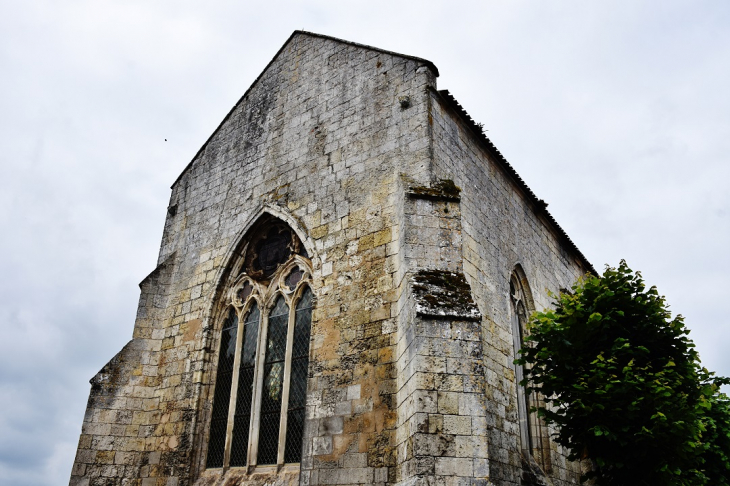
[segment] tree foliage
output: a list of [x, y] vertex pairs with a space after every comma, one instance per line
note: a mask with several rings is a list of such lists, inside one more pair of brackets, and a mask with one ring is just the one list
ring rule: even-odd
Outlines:
[[590, 458], [595, 466], [589, 475], [600, 485], [730, 485], [730, 404], [719, 388], [728, 380], [718, 378], [700, 366], [699, 358], [681, 316], [672, 318], [664, 299], [654, 287], [647, 289], [639, 273], [634, 273], [623, 260], [618, 268], [607, 267], [601, 277], [589, 275], [581, 279], [571, 290], [557, 296], [555, 309], [533, 314], [526, 343], [516, 363], [525, 365], [525, 385], [529, 393], [541, 393], [547, 406], [538, 409], [539, 415], [558, 430], [554, 440], [568, 449], [571, 460]]

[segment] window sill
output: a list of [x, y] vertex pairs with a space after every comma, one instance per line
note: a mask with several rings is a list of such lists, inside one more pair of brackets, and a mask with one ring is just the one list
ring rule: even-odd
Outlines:
[[[282, 472], [286, 473], [299, 472], [300, 470], [300, 463], [289, 463], [281, 465], [256, 465], [249, 468], [248, 466], [238, 467], [230, 467], [226, 469], [225, 472], [232, 472], [238, 475], [271, 474]], [[205, 472], [216, 474], [222, 473], [225, 470], [221, 467], [219, 468], [206, 468]]]

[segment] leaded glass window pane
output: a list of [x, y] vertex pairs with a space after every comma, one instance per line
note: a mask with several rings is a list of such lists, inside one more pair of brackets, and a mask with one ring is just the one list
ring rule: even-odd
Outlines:
[[230, 460], [230, 467], [236, 467], [245, 466], [247, 459], [250, 418], [252, 406], [253, 389], [255, 377], [255, 358], [260, 316], [258, 306], [254, 303], [244, 320], [244, 329], [241, 360], [240, 359], [236, 404]]
[[312, 291], [307, 287], [296, 306], [290, 381], [287, 417], [287, 427], [285, 451], [285, 462], [289, 463], [300, 462], [301, 457], [308, 373], [309, 346], [311, 326], [312, 304]]
[[292, 270], [286, 278], [285, 281], [286, 286], [291, 290], [293, 290], [302, 278], [304, 274], [302, 270], [297, 267]]
[[260, 419], [258, 453], [257, 464], [276, 464], [277, 460], [279, 432], [284, 373], [284, 363], [286, 352], [286, 342], [288, 323], [289, 309], [283, 297], [280, 295], [269, 315], [267, 337]]
[[238, 324], [238, 319], [235, 309], [231, 307], [224, 323], [222, 332], [216, 381], [210, 430], [207, 463], [207, 467], [214, 468], [223, 466], [228, 413], [229, 407]]
[[245, 283], [242, 288], [238, 291], [238, 298], [243, 302], [245, 302], [247, 298], [251, 295], [253, 291], [253, 287], [250, 282], [245, 282]]
[[273, 228], [258, 249], [259, 253], [258, 264], [263, 271], [265, 276], [271, 276], [279, 265], [283, 264], [287, 260], [291, 253], [290, 245], [291, 241], [291, 232], [286, 228]]

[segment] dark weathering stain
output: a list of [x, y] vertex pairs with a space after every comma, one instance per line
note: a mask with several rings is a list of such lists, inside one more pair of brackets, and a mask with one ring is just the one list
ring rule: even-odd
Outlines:
[[241, 116], [242, 126], [239, 133], [239, 140], [243, 145], [243, 149], [246, 150], [255, 145], [258, 140], [265, 134], [266, 122], [269, 114], [274, 104], [275, 92], [272, 87], [277, 81], [274, 76], [267, 76], [260, 80], [260, 88], [257, 92], [258, 96], [245, 105], [244, 111]]

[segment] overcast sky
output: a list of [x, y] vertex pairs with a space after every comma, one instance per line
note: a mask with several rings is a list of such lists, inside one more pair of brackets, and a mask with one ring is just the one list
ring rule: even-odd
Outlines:
[[400, 2], [396, 0], [272, 2], [156, 0], [0, 0], [0, 321], [0, 485], [51, 486], [67, 484], [84, 413], [90, 379], [131, 337], [141, 281], [155, 266], [171, 184], [229, 110], [295, 29], [307, 30], [429, 59], [440, 68], [439, 89], [449, 89], [499, 148], [596, 268], [625, 259], [665, 296], [674, 312], [683, 314], [707, 368], [730, 376], [730, 328], [725, 308], [730, 288], [730, 1], [550, 1]]

